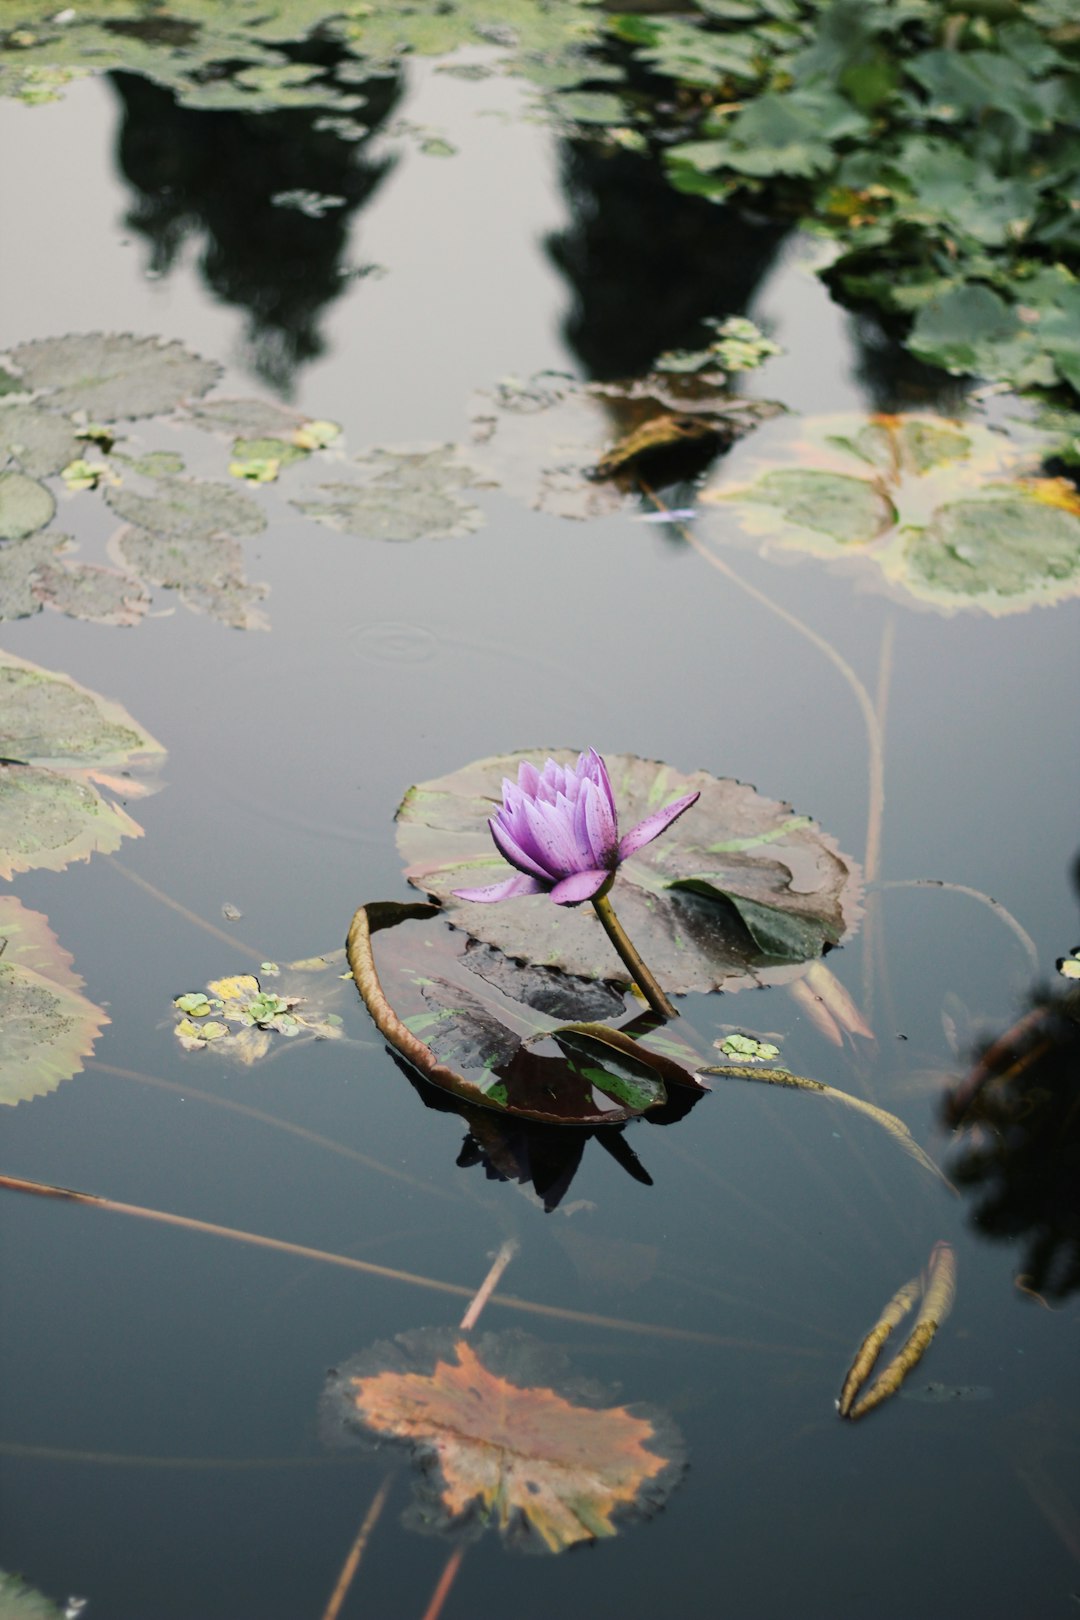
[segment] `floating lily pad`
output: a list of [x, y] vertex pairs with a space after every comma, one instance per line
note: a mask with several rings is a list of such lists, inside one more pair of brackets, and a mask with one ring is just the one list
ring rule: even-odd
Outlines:
[[10, 471], [0, 473], [0, 541], [19, 539], [29, 535], [44, 527], [51, 519], [55, 510], [55, 501], [50, 491], [42, 484], [20, 472]]
[[[216, 1054], [249, 1067], [268, 1054], [275, 1034], [302, 1044], [312, 1040], [338, 1039], [342, 1034], [342, 1017], [329, 1009], [344, 998], [344, 985], [339, 977], [325, 977], [326, 958], [282, 968], [272, 963], [263, 964], [261, 975], [237, 975], [210, 982], [205, 992], [187, 992], [173, 999], [173, 1006], [178, 1018], [173, 1032], [185, 1050], [201, 1050], [212, 1045]], [[315, 983], [314, 975], [321, 973], [325, 975]]]
[[0, 454], [14, 458], [22, 472], [34, 478], [46, 477], [57, 473], [79, 455], [79, 443], [74, 426], [62, 417], [35, 404], [13, 402], [0, 408]]
[[147, 610], [150, 598], [138, 580], [104, 567], [82, 564], [45, 563], [37, 569], [33, 584], [33, 592], [38, 601], [69, 616], [101, 624], [131, 626], [139, 623]]
[[351, 474], [355, 468], [358, 481], [327, 484], [316, 493], [323, 498], [293, 502], [301, 512], [339, 530], [367, 538], [399, 541], [458, 537], [477, 531], [485, 521], [483, 512], [460, 492], [481, 480], [475, 470], [467, 464], [453, 445], [426, 448], [376, 447], [346, 464]]
[[[103, 797], [100, 786], [118, 787], [126, 797], [147, 789], [134, 773], [156, 762], [165, 752], [123, 709], [61, 675], [0, 653], [0, 770], [0, 877], [40, 868], [55, 871], [96, 851], [113, 852], [125, 836], [141, 836], [141, 829], [120, 806]], [[111, 771], [125, 773], [116, 779], [102, 774]]]
[[34, 588], [38, 573], [52, 565], [67, 543], [67, 537], [47, 530], [0, 546], [0, 619], [15, 619], [30, 616], [40, 611], [42, 603]]
[[[72, 970], [70, 955], [60, 947], [42, 914], [26, 910], [13, 895], [0, 895], [0, 1104], [10, 1105], [55, 1091], [58, 1085], [80, 1071], [108, 1017], [82, 995], [83, 981]], [[4, 1589], [0, 1583], [0, 1614], [8, 1614], [2, 1603]]]
[[[465, 1103], [525, 1120], [592, 1127], [621, 1124], [639, 1115], [667, 1109], [672, 1088], [695, 1098], [706, 1089], [693, 1072], [702, 1059], [675, 1035], [597, 1022], [598, 985], [513, 961], [449, 928], [433, 906], [404, 906], [386, 902], [360, 908], [350, 930], [348, 952], [354, 978], [381, 1034], [423, 1077]], [[605, 1011], [626, 1014], [623, 999], [602, 991]], [[542, 1010], [555, 1004], [559, 1017]]]
[[[848, 933], [858, 918], [859, 870], [810, 819], [758, 794], [752, 787], [700, 771], [687, 776], [661, 764], [624, 755], [607, 758], [621, 826], [628, 828], [689, 791], [698, 790], [702, 797], [668, 832], [620, 865], [611, 899], [623, 925], [654, 974], [670, 993], [763, 983], [789, 977]], [[622, 971], [592, 909], [555, 906], [545, 894], [491, 905], [455, 899], [452, 890], [495, 882], [509, 871], [491, 840], [486, 820], [501, 803], [501, 782], [526, 758], [543, 763], [543, 750], [478, 761], [454, 773], [411, 789], [397, 812], [398, 844], [410, 883], [442, 901], [454, 925], [510, 954], [586, 977], [620, 980]], [[563, 749], [550, 755], [561, 763], [573, 763], [575, 752]]]
[[107, 490], [106, 498], [111, 509], [124, 520], [156, 535], [185, 539], [211, 536], [217, 534], [245, 537], [261, 532], [266, 527], [266, 518], [260, 506], [235, 485], [187, 478], [169, 478], [158, 481], [148, 493], [141, 493], [127, 485]]
[[618, 1518], [655, 1512], [681, 1477], [683, 1449], [669, 1419], [649, 1408], [614, 1406], [598, 1387], [569, 1381], [566, 1361], [521, 1333], [486, 1334], [470, 1341], [447, 1330], [418, 1330], [375, 1346], [331, 1372], [322, 1401], [322, 1429], [330, 1444], [393, 1440], [409, 1445], [417, 1462], [416, 1506], [406, 1522], [427, 1532], [479, 1533], [490, 1524], [512, 1545], [548, 1553], [618, 1534]]
[[255, 398], [226, 398], [203, 401], [191, 409], [191, 418], [198, 426], [234, 437], [254, 438], [264, 436], [289, 437], [306, 421], [302, 414], [272, 401]]
[[58, 411], [84, 410], [93, 419], [128, 419], [155, 415], [171, 410], [184, 400], [201, 396], [219, 379], [221, 367], [190, 352], [178, 342], [126, 334], [87, 333], [39, 340], [13, 348], [10, 356], [27, 386], [45, 395], [49, 408]]
[[701, 496], [702, 509], [725, 537], [735, 528], [764, 540], [766, 549], [800, 552], [870, 570], [901, 597], [930, 604], [949, 614], [973, 606], [997, 616], [1080, 594], [1080, 495], [1068, 480], [1035, 476], [1049, 443], [1031, 433], [1014, 439], [979, 425], [929, 415], [789, 419], [769, 426], [739, 449]]
[[267, 620], [258, 605], [267, 596], [267, 586], [245, 581], [242, 549], [237, 540], [221, 535], [175, 537], [154, 533], [136, 526], [123, 529], [110, 543], [110, 552], [118, 562], [152, 585], [177, 589], [186, 605], [236, 629], [266, 629]]

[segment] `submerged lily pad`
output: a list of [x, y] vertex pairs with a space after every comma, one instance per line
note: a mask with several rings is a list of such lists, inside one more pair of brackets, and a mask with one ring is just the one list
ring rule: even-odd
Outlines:
[[[790, 977], [849, 932], [859, 916], [859, 868], [810, 820], [744, 784], [700, 771], [687, 776], [659, 763], [622, 754], [607, 759], [621, 825], [626, 829], [689, 791], [699, 790], [701, 798], [667, 833], [621, 864], [611, 898], [621, 921], [649, 967], [670, 993], [734, 988]], [[508, 869], [492, 842], [486, 822], [501, 802], [501, 783], [526, 757], [542, 764], [544, 750], [483, 760], [411, 789], [397, 811], [397, 839], [410, 883], [442, 901], [454, 925], [514, 956], [583, 976], [620, 981], [625, 976], [591, 908], [556, 907], [545, 894], [488, 905], [455, 899], [453, 889], [481, 886], [507, 876]], [[573, 763], [575, 751], [557, 750], [550, 755], [560, 763]]]
[[1031, 434], [1016, 440], [977, 424], [924, 415], [898, 416], [876, 415], [792, 419], [770, 426], [743, 447], [701, 496], [702, 508], [726, 537], [734, 520], [744, 533], [764, 538], [766, 549], [799, 552], [870, 569], [901, 597], [929, 604], [949, 614], [972, 606], [997, 616], [1080, 594], [1080, 495], [1068, 480], [1034, 476], [1049, 445]]
[[[71, 958], [58, 944], [43, 915], [27, 910], [13, 895], [0, 895], [0, 1104], [11, 1105], [48, 1093], [80, 1071], [109, 1017], [82, 995], [83, 981], [72, 971]], [[0, 1600], [0, 1615], [9, 1613]]]
[[55, 510], [55, 501], [50, 491], [42, 484], [20, 472], [10, 471], [0, 473], [0, 541], [20, 539], [44, 527], [51, 519]]
[[177, 589], [184, 604], [231, 627], [242, 629], [266, 629], [268, 622], [258, 606], [267, 595], [266, 585], [249, 583], [244, 577], [243, 554], [239, 541], [223, 535], [176, 537], [158, 534], [135, 526], [123, 529], [110, 543], [110, 553], [124, 566], [152, 585]]
[[[347, 953], [356, 983], [381, 1034], [425, 1079], [467, 1104], [498, 1111], [502, 1115], [551, 1124], [595, 1127], [619, 1124], [654, 1111], [667, 1111], [676, 1091], [693, 1102], [706, 1088], [693, 1072], [702, 1060], [669, 1030], [661, 1033], [595, 1022], [597, 1011], [625, 1013], [625, 1002], [595, 984], [547, 969], [524, 965], [468, 940], [460, 930], [448, 927], [435, 908], [383, 902], [359, 908], [350, 931]], [[543, 1008], [559, 1008], [554, 1017]]]
[[118, 785], [126, 796], [146, 789], [132, 773], [159, 760], [165, 750], [121, 708], [59, 674], [0, 653], [0, 803], [0, 877], [40, 868], [55, 871], [96, 851], [113, 852], [125, 836], [141, 836], [141, 829], [121, 807], [102, 796], [100, 785], [117, 786], [104, 772], [123, 772]]
[[235, 485], [187, 478], [167, 478], [156, 482], [148, 493], [141, 493], [126, 485], [107, 490], [106, 498], [111, 509], [124, 520], [157, 535], [185, 539], [221, 534], [245, 537], [261, 532], [266, 527], [266, 518], [260, 506]]
[[628, 1514], [640, 1517], [656, 1511], [682, 1476], [683, 1447], [668, 1417], [649, 1408], [614, 1406], [597, 1386], [569, 1380], [566, 1360], [521, 1333], [484, 1334], [472, 1341], [446, 1330], [418, 1330], [375, 1346], [331, 1372], [322, 1400], [322, 1432], [330, 1444], [394, 1440], [409, 1446], [417, 1462], [416, 1505], [406, 1522], [429, 1533], [451, 1531], [475, 1535], [490, 1525], [501, 1532], [509, 1545], [547, 1553], [618, 1534], [618, 1520]]
[[477, 531], [485, 521], [483, 512], [460, 492], [482, 480], [453, 445], [431, 447], [376, 447], [346, 464], [349, 471], [358, 470], [358, 481], [329, 483], [316, 492], [323, 498], [293, 502], [301, 512], [338, 530], [368, 538], [398, 541], [453, 538]]
[[50, 409], [66, 412], [83, 409], [92, 419], [129, 419], [155, 415], [174, 409], [181, 401], [203, 395], [219, 379], [221, 367], [190, 352], [179, 342], [127, 334], [85, 333], [38, 340], [18, 346], [9, 353], [26, 386], [43, 394]]
[[139, 581], [110, 569], [88, 564], [47, 563], [37, 569], [33, 585], [33, 592], [38, 601], [66, 615], [101, 624], [132, 626], [139, 622], [149, 607], [149, 597]]

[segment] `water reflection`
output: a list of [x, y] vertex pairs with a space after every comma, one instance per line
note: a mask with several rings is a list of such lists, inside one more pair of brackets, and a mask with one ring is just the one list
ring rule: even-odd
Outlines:
[[369, 156], [368, 142], [394, 109], [403, 88], [400, 76], [375, 77], [359, 86], [365, 101], [359, 113], [327, 115], [327, 107], [307, 106], [255, 113], [198, 109], [180, 105], [169, 90], [130, 73], [116, 72], [108, 76], [124, 108], [116, 156], [120, 170], [137, 195], [124, 223], [150, 245], [149, 271], [155, 275], [167, 274], [189, 238], [202, 242], [198, 270], [219, 301], [247, 310], [252, 369], [271, 387], [288, 397], [298, 368], [322, 354], [326, 343], [320, 331], [323, 310], [345, 291], [358, 271], [346, 259], [353, 215], [372, 197], [394, 160]]
[[1066, 981], [1065, 989], [1032, 991], [1025, 1011], [1007, 1031], [988, 1044], [962, 1082], [946, 1098], [946, 1119], [965, 1131], [950, 1173], [972, 1198], [975, 1229], [994, 1239], [1024, 1244], [1017, 1285], [1037, 1295], [1060, 1300], [1080, 1288], [1080, 983]]
[[[647, 1187], [654, 1183], [627, 1136], [628, 1126], [614, 1125], [592, 1128], [543, 1125], [470, 1105], [426, 1081], [395, 1055], [395, 1060], [424, 1106], [438, 1112], [457, 1114], [467, 1128], [455, 1162], [462, 1170], [482, 1165], [487, 1179], [514, 1183], [532, 1189], [547, 1214], [555, 1210], [565, 1198], [582, 1163], [587, 1144], [594, 1140], [631, 1178]], [[665, 1105], [649, 1111], [643, 1121], [651, 1125], [670, 1125], [685, 1117], [700, 1099], [701, 1093], [673, 1088]]]
[[762, 280], [768, 274], [791, 227], [788, 222], [755, 218], [735, 207], [724, 207], [674, 190], [659, 163], [589, 141], [565, 141], [560, 150], [560, 177], [574, 217], [570, 227], [547, 241], [548, 254], [573, 286], [574, 300], [563, 334], [590, 378], [603, 381], [642, 375], [665, 349], [701, 346], [704, 318], [744, 312]]

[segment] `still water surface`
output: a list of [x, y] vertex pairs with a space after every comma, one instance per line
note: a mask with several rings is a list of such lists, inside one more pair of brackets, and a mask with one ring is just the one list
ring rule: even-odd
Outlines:
[[[245, 552], [249, 577], [269, 582], [270, 633], [231, 631], [160, 596], [143, 625], [126, 631], [48, 615], [4, 625], [4, 648], [121, 701], [168, 750], [164, 791], [133, 808], [147, 835], [110, 858], [16, 880], [24, 904], [45, 913], [110, 1021], [86, 1073], [4, 1118], [4, 1170], [475, 1287], [504, 1237], [521, 1243], [503, 1291], [559, 1308], [678, 1330], [680, 1338], [488, 1307], [485, 1328], [529, 1330], [623, 1400], [664, 1407], [684, 1435], [690, 1468], [661, 1515], [585, 1552], [524, 1562], [488, 1536], [469, 1550], [444, 1611], [451, 1616], [736, 1615], [751, 1620], [1067, 1616], [1080, 1589], [1075, 1297], [1049, 1309], [1016, 1290], [1022, 1246], [984, 1242], [963, 1199], [932, 1183], [881, 1134], [795, 1093], [724, 1083], [678, 1126], [627, 1133], [654, 1184], [639, 1184], [593, 1142], [561, 1207], [549, 1214], [518, 1188], [457, 1165], [462, 1122], [422, 1105], [353, 998], [342, 1003], [348, 1040], [300, 1048], [247, 1071], [176, 1047], [169, 1000], [262, 957], [287, 961], [338, 948], [358, 902], [410, 896], [394, 847], [392, 814], [407, 786], [504, 750], [593, 745], [739, 778], [811, 815], [859, 859], [867, 824], [865, 733], [850, 692], [818, 649], [705, 565], [677, 536], [626, 516], [565, 523], [491, 490], [485, 529], [464, 538], [393, 545], [319, 529], [283, 503]], [[47, 108], [0, 103], [0, 347], [74, 330], [159, 332], [226, 366], [221, 394], [284, 393], [306, 414], [341, 422], [349, 446], [460, 440], [472, 390], [546, 367], [609, 378], [691, 338], [702, 314], [751, 313], [787, 351], [752, 388], [803, 412], [935, 404], [860, 346], [860, 330], [811, 277], [807, 244], [657, 188], [642, 189], [643, 257], [614, 253], [596, 204], [619, 205], [614, 170], [521, 117], [513, 80], [468, 81], [414, 67], [392, 86], [398, 116], [447, 132], [458, 155], [435, 157], [407, 138], [372, 143], [366, 185], [344, 227], [337, 286], [311, 318], [307, 357], [295, 354], [260, 303], [251, 315], [194, 214], [167, 273], [137, 226], [139, 157], [175, 132], [133, 80], [79, 82]], [[4, 1203], [0, 1560], [55, 1598], [84, 1593], [92, 1620], [317, 1620], [388, 1463], [386, 1454], [324, 1450], [316, 1413], [326, 1369], [381, 1338], [458, 1319], [455, 1298], [164, 1227], [9, 1194]], [[874, 692], [888, 646], [883, 876], [942, 879], [999, 899], [1033, 937], [1037, 961], [978, 897], [942, 889], [888, 889], [879, 899], [872, 1042], [827, 1043], [785, 989], [685, 1001], [686, 1017], [707, 1044], [728, 1024], [779, 1039], [790, 1068], [875, 1099], [946, 1163], [937, 1099], [976, 1035], [1007, 1027], [1076, 936], [1078, 603], [999, 620], [915, 612], [809, 561], [783, 567], [741, 547], [728, 554], [742, 576], [833, 644]], [[958, 1252], [958, 1303], [914, 1382], [981, 1398], [899, 1399], [858, 1427], [838, 1423], [833, 1404], [855, 1344], [940, 1238]], [[344, 1613], [419, 1618], [446, 1562], [447, 1544], [399, 1527], [410, 1484], [400, 1469]], [[862, 931], [828, 962], [857, 999], [868, 985]], [[128, 880], [133, 875], [237, 939], [231, 948]], [[207, 177], [207, 212], [239, 206]], [[108, 535], [79, 533], [88, 559]]]

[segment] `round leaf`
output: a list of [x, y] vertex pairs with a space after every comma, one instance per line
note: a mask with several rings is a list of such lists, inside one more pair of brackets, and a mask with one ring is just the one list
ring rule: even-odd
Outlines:
[[[748, 786], [701, 771], [687, 776], [658, 763], [623, 754], [607, 758], [622, 832], [691, 790], [702, 797], [667, 832], [621, 864], [611, 896], [617, 914], [644, 960], [669, 993], [734, 988], [787, 978], [849, 932], [858, 916], [859, 870], [813, 822]], [[522, 758], [543, 763], [544, 750], [477, 761], [452, 774], [412, 788], [397, 811], [398, 844], [410, 883], [442, 901], [454, 925], [513, 956], [558, 967], [578, 976], [616, 980], [626, 978], [591, 907], [557, 907], [546, 894], [488, 905], [455, 899], [452, 890], [495, 883], [510, 871], [495, 848], [486, 822], [501, 802], [502, 777], [514, 778]], [[558, 762], [572, 763], [577, 753], [566, 749], [551, 752]]]
[[58, 944], [43, 915], [26, 910], [15, 896], [0, 894], [0, 1104], [12, 1105], [50, 1092], [80, 1071], [108, 1017], [82, 995], [82, 981], [71, 969], [71, 958]]
[[154, 415], [171, 410], [184, 399], [201, 396], [219, 379], [220, 367], [186, 350], [180, 343], [128, 334], [89, 333], [44, 339], [19, 346], [10, 352], [28, 387], [45, 393], [50, 409], [67, 412], [83, 409], [93, 419], [127, 419]]
[[0, 541], [20, 539], [44, 527], [51, 519], [55, 510], [55, 502], [49, 490], [39, 483], [20, 472], [0, 472]]

